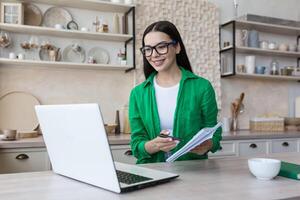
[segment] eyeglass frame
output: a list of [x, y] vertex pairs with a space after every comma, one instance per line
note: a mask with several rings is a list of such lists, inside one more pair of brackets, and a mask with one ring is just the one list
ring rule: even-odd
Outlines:
[[[146, 45], [140, 48], [140, 50], [143, 55], [143, 56], [147, 57], [151, 57], [153, 53], [153, 50], [155, 50], [158, 55], [164, 55], [168, 53], [169, 51], [169, 46], [172, 45], [176, 45], [177, 43], [177, 41], [173, 40], [170, 42], [166, 42], [164, 41], [159, 43], [153, 46], [147, 45]], [[167, 49], [166, 53], [159, 53], [157, 49], [155, 48], [159, 45], [161, 45], [162, 44], [166, 44], [167, 48]], [[148, 56], [146, 56], [143, 52], [143, 48], [145, 48], [146, 47], [150, 47], [151, 49], [151, 54]]]

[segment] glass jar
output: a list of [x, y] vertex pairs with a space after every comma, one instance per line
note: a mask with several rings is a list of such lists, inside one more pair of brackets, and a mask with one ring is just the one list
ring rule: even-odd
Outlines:
[[279, 75], [279, 65], [278, 61], [274, 60], [272, 60], [270, 64], [270, 74], [273, 75]]

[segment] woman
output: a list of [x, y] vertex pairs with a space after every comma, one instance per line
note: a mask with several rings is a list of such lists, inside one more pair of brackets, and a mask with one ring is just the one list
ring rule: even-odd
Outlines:
[[[150, 25], [143, 34], [141, 51], [144, 57], [144, 73], [146, 80], [131, 91], [129, 107], [129, 115], [131, 131], [131, 148], [138, 164], [143, 163], [164, 162], [168, 156], [175, 152], [184, 145], [200, 130], [205, 127], [213, 127], [217, 122], [217, 108], [214, 91], [209, 81], [194, 74], [193, 73], [185, 48], [180, 35], [175, 25], [167, 21], [159, 21]], [[215, 133], [212, 139], [205, 142], [198, 146], [190, 152], [177, 159], [178, 160], [206, 159], [208, 151], [215, 152], [220, 148], [221, 130], [219, 129]], [[180, 139], [180, 142], [169, 137], [162, 137], [158, 134], [171, 135]]]

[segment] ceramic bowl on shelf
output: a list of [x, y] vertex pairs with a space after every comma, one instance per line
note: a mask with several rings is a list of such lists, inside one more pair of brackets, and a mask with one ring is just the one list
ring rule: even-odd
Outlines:
[[262, 180], [270, 180], [277, 176], [280, 170], [281, 165], [281, 161], [276, 159], [262, 158], [253, 158], [248, 160], [248, 166], [250, 171], [257, 179]]

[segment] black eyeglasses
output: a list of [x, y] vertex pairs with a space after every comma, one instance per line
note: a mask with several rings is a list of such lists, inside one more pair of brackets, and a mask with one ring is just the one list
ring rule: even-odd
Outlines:
[[169, 45], [175, 45], [177, 42], [173, 40], [174, 41], [168, 42], [161, 42], [155, 45], [156, 46], [151, 46], [147, 45], [141, 48], [140, 49], [140, 50], [145, 57], [150, 57], [152, 55], [153, 51], [154, 48], [157, 53], [157, 54], [162, 55], [166, 54], [168, 53]]

